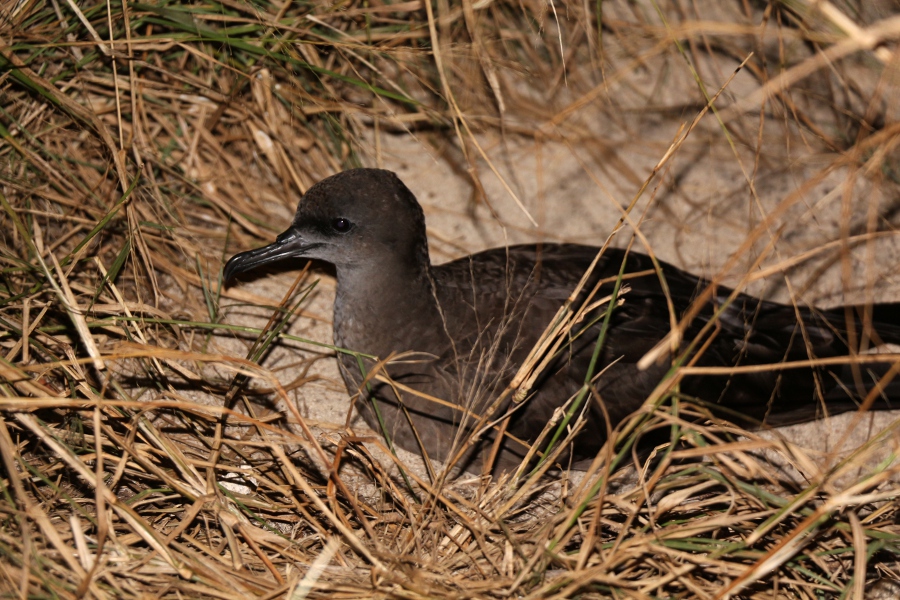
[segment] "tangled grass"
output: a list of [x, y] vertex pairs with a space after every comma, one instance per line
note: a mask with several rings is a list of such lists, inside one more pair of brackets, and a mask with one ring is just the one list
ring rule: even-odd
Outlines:
[[[687, 135], [714, 136], [726, 147], [795, 148], [854, 183], [867, 182], [861, 209], [848, 201], [837, 237], [811, 253], [890, 236], [898, 191], [897, 46], [900, 23], [893, 4], [802, 1], [700, 6], [683, 2], [440, 1], [303, 3], [234, 0], [118, 2], [17, 0], [0, 8], [0, 197], [4, 218], [0, 251], [0, 452], [4, 465], [0, 498], [0, 588], [4, 597], [154, 597], [653, 598], [896, 597], [900, 528], [896, 424], [824, 470], [786, 440], [759, 437], [723, 422], [689, 419], [695, 408], [678, 400], [643, 411], [614, 431], [606, 450], [583, 476], [441, 483], [411, 476], [408, 486], [384, 463], [344, 427], [307, 423], [296, 401], [312, 377], [283, 380], [264, 360], [273, 347], [289, 341], [310, 345], [285, 333], [314, 284], [306, 272], [265, 327], [228, 320], [227, 302], [268, 304], [252, 292], [222, 287], [219, 274], [226, 255], [273, 237], [303, 191], [324, 175], [353, 165], [381, 163], [381, 136], [412, 136], [435, 149], [484, 201], [480, 175], [497, 167], [483, 140], [491, 136], [579, 144], [595, 135], [598, 115], [624, 129], [677, 115], [686, 125], [668, 153], [657, 154], [634, 188], [678, 185], [664, 173]], [[656, 428], [670, 431], [673, 442], [644, 462], [631, 451], [639, 437]], [[219, 352], [219, 338], [247, 340], [246, 357]], [[726, 84], [738, 64], [752, 84], [738, 92]], [[344, 476], [334, 455], [334, 437], [354, 476]], [[774, 141], [762, 133], [766, 118], [780, 124]], [[748, 170], [747, 188], [754, 197], [758, 159]], [[784, 212], [803, 200], [788, 194]], [[756, 228], [762, 241], [771, 221]], [[815, 176], [796, 187], [813, 189]]]

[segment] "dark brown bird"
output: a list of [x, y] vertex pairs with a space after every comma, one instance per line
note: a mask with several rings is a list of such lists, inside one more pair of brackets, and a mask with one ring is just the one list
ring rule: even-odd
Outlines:
[[[378, 412], [390, 437], [402, 447], [442, 460], [456, 455], [460, 467], [475, 471], [492, 447], [497, 428], [489, 428], [459, 457], [457, 452], [484, 411], [494, 407], [489, 423], [511, 412], [495, 467], [508, 470], [519, 464], [526, 451], [558, 409], [583, 389], [609, 305], [591, 306], [537, 378], [523, 402], [513, 400], [507, 388], [523, 362], [599, 253], [597, 247], [567, 244], [522, 245], [488, 250], [437, 266], [430, 264], [423, 211], [411, 191], [390, 171], [357, 168], [332, 176], [311, 187], [301, 200], [291, 226], [270, 246], [237, 254], [225, 266], [225, 281], [254, 268], [287, 258], [317, 259], [335, 265], [337, 280], [333, 325], [336, 346], [382, 359], [399, 355], [386, 369], [396, 386], [372, 379], [356, 403], [368, 425], [380, 431]], [[607, 438], [607, 419], [614, 426], [641, 406], [672, 366], [670, 360], [639, 369], [637, 363], [671, 331], [670, 299], [679, 319], [710, 283], [665, 263], [660, 263], [662, 279], [649, 256], [610, 248], [600, 257], [573, 306], [592, 301], [586, 294], [600, 284], [593, 300], [611, 295], [621, 269], [628, 288], [613, 308], [592, 372], [592, 389], [582, 410], [587, 422], [570, 447], [575, 466], [594, 457]], [[848, 317], [858, 338], [863, 329], [860, 309], [849, 307], [820, 310], [765, 301], [719, 286], [686, 326], [680, 348], [685, 350], [712, 318], [716, 323], [694, 363], [703, 366], [759, 365], [848, 356]], [[887, 364], [868, 364], [859, 369], [844, 365], [764, 370], [752, 373], [684, 377], [679, 392], [744, 425], [782, 424], [815, 418], [824, 404], [831, 413], [852, 409], [887, 370]], [[868, 306], [875, 342], [900, 343], [900, 304]], [[341, 372], [351, 395], [359, 391], [365, 378], [356, 357], [340, 353]], [[880, 407], [900, 406], [900, 386], [890, 383], [880, 395]], [[376, 363], [368, 358], [361, 363], [367, 371]]]

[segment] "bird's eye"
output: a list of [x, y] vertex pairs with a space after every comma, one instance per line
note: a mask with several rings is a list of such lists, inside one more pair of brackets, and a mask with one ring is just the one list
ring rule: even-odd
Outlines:
[[348, 219], [344, 218], [337, 218], [332, 221], [332, 226], [335, 231], [339, 233], [345, 233], [349, 231], [352, 227], [352, 223]]

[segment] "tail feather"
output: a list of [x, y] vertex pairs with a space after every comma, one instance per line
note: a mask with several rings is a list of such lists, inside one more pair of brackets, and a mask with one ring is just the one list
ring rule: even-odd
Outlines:
[[[832, 386], [824, 396], [828, 411], [833, 414], [859, 408], [873, 391], [877, 392], [871, 405], [875, 409], [900, 409], [900, 378], [892, 361], [887, 360], [883, 362], [850, 363], [824, 370], [823, 376], [832, 378], [836, 385]], [[849, 305], [828, 311], [831, 315], [835, 315], [842, 324], [845, 335], [847, 330], [847, 319], [854, 318], [857, 340], [855, 344], [859, 344], [860, 336], [865, 335], [869, 338], [868, 348], [885, 344], [900, 344], [900, 303], [879, 303], [868, 305]]]
[[[865, 405], [872, 410], [893, 410], [900, 409], [900, 380], [890, 364], [878, 363], [879, 364], [846, 365], [839, 371], [830, 372], [836, 377], [838, 384], [830, 389], [824, 398], [825, 406], [817, 405], [817, 414], [812, 415], [815, 419], [824, 416], [826, 411], [828, 416], [857, 410]], [[867, 398], [874, 390], [878, 392], [871, 398]]]
[[838, 321], [844, 323], [846, 330], [846, 321], [848, 313], [853, 315], [856, 322], [858, 335], [864, 330], [865, 325], [871, 325], [870, 335], [876, 344], [900, 344], [900, 303], [879, 303], [868, 305], [849, 305], [829, 310], [829, 315], [833, 315]]
[[[755, 301], [735, 305], [720, 313], [724, 340], [737, 340], [733, 350], [741, 353], [733, 365], [770, 365], [774, 368], [715, 376], [690, 377], [683, 380], [682, 391], [710, 402], [724, 410], [743, 415], [748, 423], [781, 425], [814, 419], [822, 416], [855, 410], [864, 404], [869, 393], [877, 389], [872, 409], [900, 409], [900, 376], [896, 371], [893, 356], [881, 361], [856, 362], [851, 356], [856, 353], [848, 347], [871, 348], [884, 344], [900, 344], [900, 303], [840, 307], [823, 311]], [[728, 345], [720, 344], [699, 358], [696, 364], [716, 366], [729, 363]], [[809, 367], [776, 368], [779, 363], [808, 361], [813, 361]], [[866, 344], [860, 344], [862, 335], [870, 338]], [[798, 311], [802, 322], [802, 333], [798, 327]], [[748, 332], [742, 339], [739, 327]], [[846, 357], [846, 362], [831, 360]], [[848, 330], [855, 330], [855, 335], [849, 335]]]

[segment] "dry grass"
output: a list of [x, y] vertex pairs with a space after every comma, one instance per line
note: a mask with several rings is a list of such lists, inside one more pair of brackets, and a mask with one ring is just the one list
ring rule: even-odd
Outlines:
[[[493, 485], [462, 480], [437, 487], [417, 479], [410, 489], [351, 435], [343, 438], [343, 461], [355, 463], [355, 475], [335, 475], [332, 448], [305, 423], [293, 396], [310, 378], [285, 382], [259, 362], [286, 336], [282, 328], [303, 306], [312, 281], [304, 278], [264, 330], [225, 320], [224, 301], [261, 302], [251, 292], [220, 288], [222, 258], [273, 237], [310, 183], [343, 167], [379, 163], [382, 135], [412, 135], [443, 153], [448, 166], [469, 178], [478, 198], [482, 174], [496, 167], [482, 141], [497, 134], [589, 146], [598, 116], [622, 130], [674, 115], [688, 125], [723, 87], [709, 115], [686, 132], [746, 158], [743, 188], [753, 200], [766, 153], [789, 146], [825, 164], [818, 172], [866, 182], [861, 213], [847, 192], [835, 248], [824, 242], [807, 256], [772, 255], [781, 267], [835, 250], [833, 262], [851, 268], [846, 249], [889, 234], [898, 191], [898, 6], [885, 3], [747, 2], [709, 10], [687, 2], [400, 2], [291, 3], [234, 1], [133, 3], [18, 0], [0, 7], [0, 201], [3, 211], [0, 293], [0, 456], [0, 587], [3, 597], [328, 598], [365, 597], [863, 598], [872, 581], [900, 580], [900, 509], [892, 427], [826, 471], [786, 442], [764, 440], [721, 423], [691, 424], [692, 407], [673, 400], [624, 424], [580, 483], [529, 478]], [[789, 194], [755, 228], [745, 247], [772, 246], [803, 194]], [[648, 149], [652, 168], [630, 172], [635, 185], [678, 187], [662, 158], [668, 143]], [[636, 438], [662, 427], [683, 444], [663, 447], [644, 465], [631, 454]], [[245, 358], [217, 353], [217, 339], [261, 340]], [[740, 62], [747, 80], [739, 91], [726, 84]], [[814, 190], [820, 176], [797, 182], [798, 190]], [[656, 102], [664, 86], [677, 101]], [[774, 142], [762, 123], [778, 123]]]

